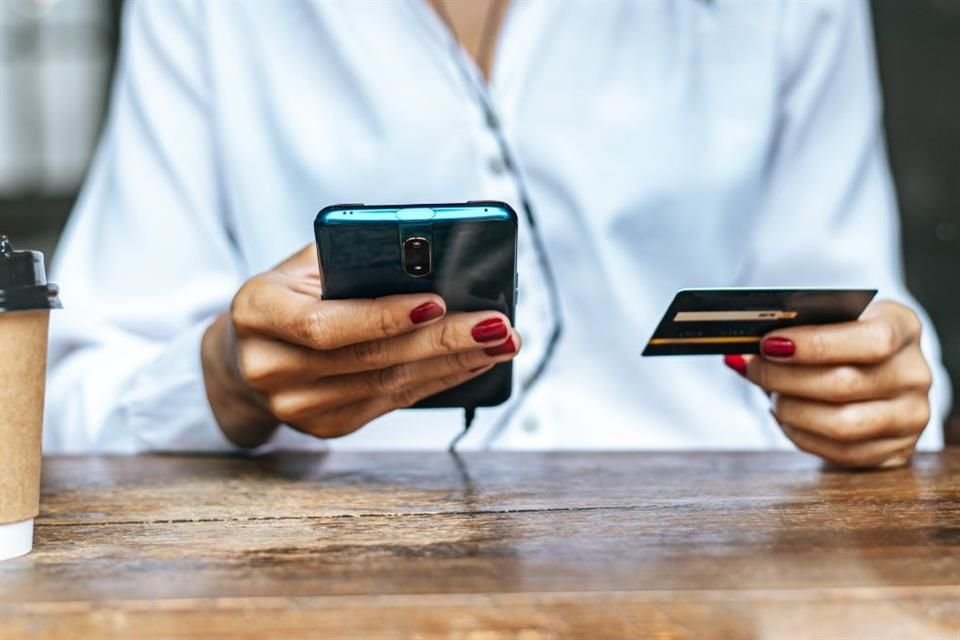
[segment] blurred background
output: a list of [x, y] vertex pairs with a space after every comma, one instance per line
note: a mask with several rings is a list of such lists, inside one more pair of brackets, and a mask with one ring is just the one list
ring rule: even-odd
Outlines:
[[[17, 246], [42, 249], [50, 255], [82, 181], [103, 120], [118, 39], [119, 18], [123, 0], [0, 0], [0, 231], [11, 236]], [[960, 3], [955, 0], [874, 0], [872, 4], [881, 77], [886, 104], [887, 139], [903, 217], [903, 244], [910, 288], [932, 315], [940, 333], [946, 362], [954, 380], [954, 396], [960, 398], [960, 271], [960, 116]], [[956, 408], [947, 428], [948, 440], [960, 445], [960, 411]]]
[[0, 0], [0, 231], [11, 236], [16, 245], [52, 251], [84, 175], [97, 140], [106, 105], [118, 37], [118, 23], [123, 0]]

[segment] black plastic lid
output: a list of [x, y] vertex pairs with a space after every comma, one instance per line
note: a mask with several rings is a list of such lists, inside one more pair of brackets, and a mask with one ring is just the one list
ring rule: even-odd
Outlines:
[[59, 287], [46, 281], [43, 253], [36, 251], [15, 251], [7, 237], [0, 234], [0, 312], [62, 308], [59, 298]]

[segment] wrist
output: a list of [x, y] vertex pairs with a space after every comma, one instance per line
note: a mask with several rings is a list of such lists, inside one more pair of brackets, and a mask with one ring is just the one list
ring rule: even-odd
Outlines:
[[205, 331], [201, 340], [200, 353], [205, 388], [207, 399], [219, 427], [225, 436], [239, 447], [252, 448], [262, 445], [270, 439], [278, 427], [276, 419], [259, 402], [255, 392], [246, 385], [240, 377], [235, 361], [235, 341], [229, 318], [224, 314], [215, 319]]

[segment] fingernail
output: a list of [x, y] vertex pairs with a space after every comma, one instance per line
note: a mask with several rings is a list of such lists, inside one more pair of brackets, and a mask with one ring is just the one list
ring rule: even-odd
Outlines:
[[410, 313], [410, 319], [413, 324], [421, 324], [441, 317], [444, 313], [443, 307], [435, 302], [430, 301], [422, 304], [414, 308]]
[[724, 364], [742, 376], [746, 377], [747, 367], [746, 361], [741, 355], [731, 354], [724, 356]]
[[517, 346], [513, 337], [511, 336], [505, 343], [496, 346], [484, 349], [484, 352], [489, 356], [498, 356], [510, 354], [516, 352]]
[[496, 341], [505, 338], [508, 334], [508, 328], [501, 318], [491, 318], [475, 325], [472, 330], [471, 334], [474, 340], [481, 343]]
[[795, 353], [795, 344], [789, 339], [775, 336], [771, 336], [763, 339], [760, 346], [762, 354], [766, 356], [780, 358], [787, 358], [791, 356]]

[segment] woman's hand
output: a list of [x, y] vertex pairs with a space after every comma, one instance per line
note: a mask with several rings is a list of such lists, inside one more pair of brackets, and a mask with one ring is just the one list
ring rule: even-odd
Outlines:
[[230, 309], [215, 320], [204, 334], [201, 353], [207, 396], [221, 429], [237, 445], [251, 447], [264, 443], [281, 423], [318, 437], [329, 438], [349, 434], [378, 416], [464, 382], [515, 356], [520, 346], [519, 337], [502, 314], [491, 312], [466, 313], [447, 316], [443, 300], [434, 294], [412, 294], [360, 300], [322, 300], [315, 246], [311, 244], [272, 270], [251, 279], [237, 292]]
[[788, 438], [799, 448], [837, 464], [850, 467], [886, 467], [906, 464], [912, 455], [918, 438], [930, 419], [929, 391], [932, 381], [931, 371], [920, 349], [921, 323], [912, 310], [898, 303], [883, 301], [870, 306], [858, 321], [842, 324], [793, 328], [775, 332], [765, 337], [761, 344], [762, 357], [726, 356], [725, 363], [771, 394], [774, 415]]

